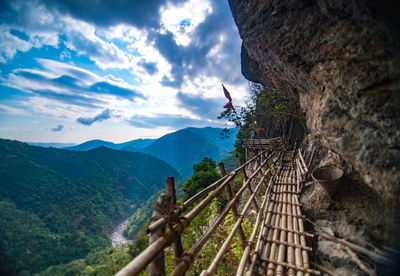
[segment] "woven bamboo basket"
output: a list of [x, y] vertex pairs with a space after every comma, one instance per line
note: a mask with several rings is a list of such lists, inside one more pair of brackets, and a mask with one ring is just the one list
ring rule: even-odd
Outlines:
[[320, 167], [313, 170], [312, 174], [312, 178], [320, 184], [328, 194], [331, 198], [333, 196], [339, 183], [341, 178], [343, 175], [343, 171], [340, 169], [336, 167], [330, 166], [326, 166], [328, 167]]

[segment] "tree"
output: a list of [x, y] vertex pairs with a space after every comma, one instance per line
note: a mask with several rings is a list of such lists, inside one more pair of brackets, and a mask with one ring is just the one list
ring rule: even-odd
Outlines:
[[240, 127], [235, 145], [234, 156], [245, 162], [245, 152], [243, 139], [262, 138], [270, 138], [282, 136], [287, 137], [293, 136], [292, 130], [296, 129], [295, 139], [290, 140], [289, 143], [294, 143], [296, 139], [301, 139], [306, 128], [304, 114], [300, 108], [299, 102], [294, 99], [287, 98], [277, 90], [270, 90], [266, 88], [261, 84], [252, 83], [250, 91], [250, 97], [243, 107], [230, 108], [222, 111], [218, 119], [224, 119], [234, 123]]
[[216, 169], [216, 162], [211, 159], [206, 157], [199, 163], [194, 165], [193, 168], [194, 172], [191, 178], [187, 182], [184, 186], [183, 189], [185, 193], [183, 199], [183, 200], [187, 200], [198, 192], [206, 187], [220, 178], [220, 177]]

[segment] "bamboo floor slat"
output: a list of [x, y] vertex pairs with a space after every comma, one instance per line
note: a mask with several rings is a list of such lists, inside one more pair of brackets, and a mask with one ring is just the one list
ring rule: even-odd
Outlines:
[[295, 275], [297, 276], [320, 275], [319, 271], [310, 268], [309, 259], [309, 254], [313, 249], [307, 245], [306, 237], [314, 236], [304, 231], [304, 222], [305, 216], [302, 215], [299, 200], [298, 182], [301, 176], [297, 167], [298, 162], [293, 159], [294, 151], [288, 151], [283, 154], [280, 166], [276, 171], [277, 174], [269, 196], [269, 203], [264, 210], [266, 213], [262, 222], [262, 229], [259, 236], [254, 259], [255, 263], [251, 266], [250, 275]]

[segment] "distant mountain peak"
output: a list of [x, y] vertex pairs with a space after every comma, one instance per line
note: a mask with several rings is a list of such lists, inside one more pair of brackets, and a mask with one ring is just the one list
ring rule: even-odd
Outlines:
[[[97, 139], [88, 141], [79, 145], [72, 147], [62, 148], [73, 151], [86, 151], [101, 147], [116, 150], [120, 150], [132, 152], [143, 152], [154, 156], [166, 162], [176, 169], [185, 177], [189, 177], [192, 173], [192, 168], [194, 164], [200, 162], [204, 157], [208, 157], [217, 161], [230, 155], [235, 141], [238, 128], [232, 128], [228, 129], [228, 137], [226, 137], [226, 133], [223, 128], [216, 128], [208, 126], [203, 128], [189, 127], [167, 134], [157, 139], [138, 139], [118, 144]], [[226, 138], [222, 139], [223, 135]]]

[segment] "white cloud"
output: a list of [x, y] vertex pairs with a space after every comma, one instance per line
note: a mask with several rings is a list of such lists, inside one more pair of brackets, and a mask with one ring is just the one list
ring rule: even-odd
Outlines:
[[12, 59], [13, 59], [17, 52], [18, 51], [25, 52], [32, 48], [32, 44], [29, 42], [21, 39], [15, 36], [10, 33], [9, 29], [3, 26], [0, 26], [0, 62], [2, 63], [6, 63]]
[[[0, 27], [0, 62], [5, 63], [13, 59], [17, 51], [25, 52], [29, 51], [32, 47], [39, 48], [46, 45], [57, 47], [58, 41], [58, 32], [62, 24], [56, 22], [54, 17], [45, 7], [42, 3], [36, 0], [30, 1], [13, 1], [9, 3], [14, 10], [22, 16], [16, 16], [15, 21], [7, 24], [3, 22]], [[16, 35], [11, 34], [11, 29], [20, 31], [28, 37], [25, 41]]]
[[191, 35], [193, 31], [200, 23], [204, 21], [208, 14], [212, 13], [212, 8], [210, 2], [207, 0], [201, 1], [195, 0], [191, 0], [179, 5], [175, 5], [169, 4], [165, 6], [161, 9], [161, 20], [163, 31], [168, 31], [174, 34], [174, 37], [177, 44], [185, 46], [189, 45], [191, 41]]
[[43, 66], [43, 70], [35, 69], [16, 69], [6, 78], [1, 79], [1, 84], [22, 91], [28, 92], [29, 96], [27, 100], [21, 103], [26, 108], [36, 114], [49, 116], [55, 118], [66, 118], [74, 120], [77, 114], [91, 114], [107, 108], [118, 108], [124, 117], [130, 117], [132, 114], [131, 110], [137, 110], [145, 103], [146, 99], [142, 97], [140, 92], [136, 92], [137, 88], [129, 84], [123, 80], [112, 75], [101, 77], [89, 71], [68, 64], [45, 59], [36, 59]]
[[26, 111], [27, 110], [21, 108], [13, 107], [6, 105], [0, 104], [0, 113], [10, 114], [17, 115], [30, 115], [30, 113]]
[[98, 76], [90, 71], [81, 68], [67, 63], [55, 61], [53, 60], [40, 58], [36, 58], [36, 61], [41, 64], [42, 67], [48, 71], [40, 71], [44, 74], [46, 72], [50, 72], [56, 76], [68, 75], [77, 79], [87, 86], [94, 82], [102, 80], [100, 79], [102, 78]]
[[[223, 81], [231, 93], [235, 105], [243, 103], [247, 90], [246, 82], [242, 79], [238, 81], [240, 74], [240, 40], [235, 26], [225, 29], [227, 14], [223, 14], [222, 23], [214, 28], [214, 22], [220, 23], [220, 9], [213, 8], [223, 5], [217, 0], [212, 2], [208, 0], [202, 1], [190, 0], [178, 5], [165, 5], [161, 11], [161, 30], [141, 29], [124, 24], [108, 27], [100, 27], [53, 10], [51, 14], [38, 0], [31, 1], [14, 1], [14, 8], [27, 15], [23, 22], [0, 25], [0, 62], [9, 62], [18, 51], [27, 52], [33, 47], [39, 48], [44, 46], [63, 47], [60, 51], [60, 58], [63, 62], [40, 58], [35, 59], [42, 68], [34, 69], [21, 68], [2, 78], [3, 84], [30, 93], [24, 105], [26, 109], [50, 118], [59, 118], [72, 121], [81, 116], [92, 116], [108, 108], [113, 110], [114, 117], [104, 123], [108, 124], [126, 121], [133, 116], [154, 116], [164, 114], [215, 123], [215, 118], [208, 114], [202, 118], [187, 107], [180, 106], [177, 98], [178, 92], [200, 96], [206, 100], [221, 101], [221, 111], [225, 101], [221, 86]], [[162, 33], [171, 32], [174, 41], [182, 51], [183, 61], [174, 63], [167, 55], [162, 56], [152, 36]], [[108, 93], [96, 93], [88, 90], [93, 84], [104, 82], [113, 86], [134, 91], [147, 97], [133, 100]], [[89, 58], [101, 70], [91, 71], [71, 64], [75, 59], [77, 54]], [[165, 76], [170, 79], [181, 77], [176, 72], [177, 67], [182, 75], [183, 81], [180, 87], [165, 87], [160, 83]], [[10, 33], [11, 28], [26, 34], [28, 39], [24, 40]], [[73, 85], [69, 86], [67, 77], [64, 84], [56, 79], [67, 76], [73, 78]], [[149, 70], [144, 65], [151, 63], [155, 70]], [[24, 74], [35, 74], [36, 79]], [[43, 77], [46, 81], [42, 81], [38, 78]], [[39, 89], [41, 94], [34, 91]], [[233, 58], [233, 53], [238, 56]]]
[[29, 41], [33, 47], [39, 48], [45, 45], [56, 47], [58, 46], [59, 39], [58, 34], [58, 32], [54, 31], [50, 31], [48, 32], [36, 32], [30, 33]]
[[87, 57], [95, 62], [97, 66], [104, 70], [110, 68], [115, 68], [124, 69], [131, 67], [130, 57], [115, 45], [114, 43], [103, 40], [96, 35], [96, 30], [94, 26], [85, 22], [68, 17], [62, 17], [66, 27], [65, 31], [68, 38], [65, 46], [81, 55], [87, 56]]

